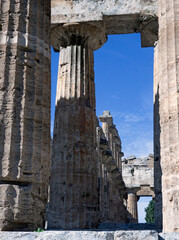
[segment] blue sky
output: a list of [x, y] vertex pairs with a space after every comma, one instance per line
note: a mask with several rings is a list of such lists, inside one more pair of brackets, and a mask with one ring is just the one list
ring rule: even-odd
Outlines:
[[[147, 156], [148, 154], [153, 152], [153, 52], [154, 52], [153, 48], [141, 48], [140, 34], [125, 34], [123, 35], [116, 35], [108, 36], [108, 40], [105, 45], [94, 53], [95, 65], [96, 102], [96, 108], [97, 116], [101, 115], [104, 110], [110, 110], [122, 141], [122, 150], [126, 156], [135, 155], [138, 157]], [[52, 130], [53, 128], [54, 115], [55, 107], [56, 85], [58, 67], [58, 62], [59, 54], [52, 51]]]

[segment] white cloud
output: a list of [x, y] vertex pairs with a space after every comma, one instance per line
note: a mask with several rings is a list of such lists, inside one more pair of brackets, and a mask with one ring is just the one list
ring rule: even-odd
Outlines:
[[153, 153], [153, 141], [154, 140], [143, 137], [141, 137], [139, 136], [138, 138], [133, 140], [133, 142], [130, 142], [125, 145], [123, 145], [123, 149], [125, 157], [132, 156], [130, 155], [135, 155], [137, 157], [145, 157], [149, 155], [149, 153]]
[[113, 94], [109, 96], [111, 97], [109, 98], [115, 99], [113, 100], [119, 101], [120, 99], [119, 95], [117, 94]]
[[149, 153], [153, 153], [153, 125], [152, 121], [153, 117], [149, 112], [145, 112], [141, 110], [143, 109], [139, 109], [136, 111], [135, 109], [133, 113], [122, 112], [118, 112], [112, 113], [112, 115], [114, 119], [114, 124], [117, 123], [116, 127], [117, 127], [120, 136], [122, 141], [122, 150], [124, 153], [125, 157], [132, 155], [134, 155], [137, 157], [141, 157], [148, 156]]
[[127, 122], [139, 122], [147, 120], [152, 117], [147, 113], [145, 114], [137, 114], [129, 113], [131, 114], [126, 114], [124, 117], [124, 121]]
[[105, 49], [101, 50], [105, 53], [109, 54], [114, 55], [117, 57], [127, 60], [131, 59], [129, 58], [124, 55], [123, 55], [116, 51]]

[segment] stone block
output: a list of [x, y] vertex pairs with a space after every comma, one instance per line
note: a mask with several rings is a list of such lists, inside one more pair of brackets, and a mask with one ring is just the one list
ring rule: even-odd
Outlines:
[[116, 231], [114, 234], [114, 240], [158, 240], [158, 233], [155, 231]]
[[22, 240], [68, 240], [114, 240], [114, 232], [109, 232], [103, 231], [105, 232], [95, 231], [45, 231], [43, 232], [38, 233], [32, 232], [6, 232], [0, 233], [0, 239], [3, 240], [17, 240], [15, 239]]
[[160, 233], [159, 236], [159, 240], [179, 240], [179, 233]]

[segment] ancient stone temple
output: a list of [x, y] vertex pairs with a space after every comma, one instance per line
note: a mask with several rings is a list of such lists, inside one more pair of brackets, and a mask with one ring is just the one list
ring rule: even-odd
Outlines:
[[[168, 232], [179, 232], [179, 156], [178, 97], [179, 67], [178, 63], [179, 55], [179, 0], [173, 0], [75, 0], [0, 0], [0, 155], [0, 230], [34, 230], [39, 227], [43, 229], [46, 218], [45, 213], [48, 199], [48, 228], [73, 229], [96, 228], [100, 222], [137, 222], [137, 216], [136, 203], [138, 198], [144, 194], [150, 194], [154, 197], [151, 169], [154, 169], [155, 213], [156, 228]], [[141, 33], [141, 47], [155, 47], [154, 72], [154, 167], [151, 163], [153, 158], [149, 156], [146, 161], [134, 158], [122, 160], [121, 141], [109, 111], [105, 111], [99, 119], [103, 123], [101, 128], [96, 118], [93, 52], [101, 47], [107, 40], [107, 34]], [[53, 142], [50, 150], [50, 51], [51, 43], [55, 51], [60, 51], [60, 55]], [[158, 239], [158, 233], [132, 233], [127, 232], [127, 239], [134, 239], [137, 234], [137, 239]], [[123, 239], [123, 233], [104, 233], [107, 239]], [[139, 177], [141, 172], [145, 172], [146, 179]], [[1, 234], [0, 239], [9, 239]], [[166, 235], [161, 235], [164, 240]], [[168, 239], [176, 239], [172, 236]]]
[[0, 98], [0, 230], [33, 230], [39, 227], [43, 228], [45, 220], [44, 217], [48, 195], [49, 173], [50, 139], [50, 1], [46, 0], [36, 1], [31, 0], [27, 1], [1, 0], [0, 3]]

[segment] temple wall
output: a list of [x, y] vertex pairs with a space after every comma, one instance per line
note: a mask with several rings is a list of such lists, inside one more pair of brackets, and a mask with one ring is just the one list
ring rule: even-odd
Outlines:
[[[100, 121], [102, 121], [102, 128], [98, 126], [97, 129], [97, 141], [98, 163], [98, 178], [99, 200], [100, 218], [100, 222], [116, 222], [123, 223], [127, 222], [127, 214], [126, 207], [124, 204], [125, 187], [124, 183], [122, 179], [121, 168], [121, 157], [124, 155], [121, 151], [121, 141], [112, 119], [112, 117], [108, 111], [105, 111], [102, 116], [99, 117]], [[110, 123], [108, 121], [110, 118]]]

